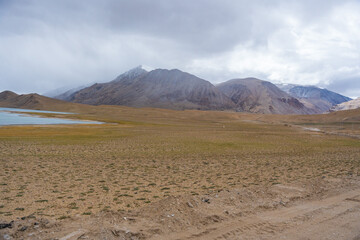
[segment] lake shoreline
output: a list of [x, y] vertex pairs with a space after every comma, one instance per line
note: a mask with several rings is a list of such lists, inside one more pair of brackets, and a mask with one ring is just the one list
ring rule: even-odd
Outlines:
[[0, 126], [11, 126], [34, 125], [50, 125], [73, 124], [103, 124], [103, 122], [94, 121], [88, 120], [81, 120], [67, 119], [52, 117], [40, 116], [36, 113], [46, 113], [66, 115], [70, 115], [75, 113], [59, 112], [52, 111], [32, 110], [27, 109], [7, 108], [0, 108]]

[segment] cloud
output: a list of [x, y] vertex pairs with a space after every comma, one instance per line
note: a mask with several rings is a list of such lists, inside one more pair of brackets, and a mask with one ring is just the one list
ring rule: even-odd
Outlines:
[[103, 1], [87, 0], [72, 1], [68, 0], [60, 1], [31, 0], [27, 1], [0, 1], [0, 90], [10, 89], [20, 92], [43, 92], [68, 85], [81, 85], [93, 82], [102, 82], [111, 80], [123, 72], [139, 64], [162, 68], [179, 68], [216, 83], [232, 78], [252, 76], [275, 82], [286, 82], [304, 84], [315, 84], [353, 96], [360, 96], [360, 90], [353, 87], [358, 84], [360, 55], [360, 32], [358, 28], [360, 21], [360, 3], [356, 1], [315, 1], [275, 0], [270, 2], [263, 0], [254, 1], [208, 0], [189, 1], [147, 0], [118, 1], [112, 0]]
[[[246, 43], [240, 43], [230, 51], [211, 57], [194, 59], [188, 67], [204, 76], [212, 70], [219, 72], [229, 72], [231, 77], [246, 76], [254, 76], [275, 82], [309, 84], [318, 85], [325, 87], [343, 86], [333, 90], [342, 92], [344, 94], [360, 94], [360, 92], [354, 92], [353, 85], [358, 85], [360, 70], [358, 65], [360, 58], [360, 31], [356, 28], [360, 23], [360, 17], [358, 13], [360, 9], [360, 5], [356, 3], [350, 3], [334, 7], [316, 21], [304, 21], [294, 13], [282, 12], [283, 23], [276, 28], [266, 37], [267, 43], [259, 46], [255, 44], [253, 38], [249, 39]], [[223, 81], [220, 74], [213, 80], [219, 82]], [[210, 74], [208, 78], [216, 75]]]

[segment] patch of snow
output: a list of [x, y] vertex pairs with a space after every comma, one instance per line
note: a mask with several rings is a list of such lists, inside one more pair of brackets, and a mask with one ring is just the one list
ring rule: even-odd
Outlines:
[[141, 68], [149, 72], [154, 70], [156, 69], [152, 67], [147, 65], [140, 65]]

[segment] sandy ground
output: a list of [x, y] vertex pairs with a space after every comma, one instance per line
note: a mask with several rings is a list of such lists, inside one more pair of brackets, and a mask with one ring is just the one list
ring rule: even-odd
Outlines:
[[11, 227], [0, 230], [0, 239], [59, 239], [63, 240], [86, 239], [245, 239], [360, 239], [360, 177], [342, 178], [320, 179], [296, 185], [276, 185], [267, 189], [259, 187], [247, 190], [243, 189], [228, 191], [222, 191], [207, 195], [170, 197], [137, 210], [119, 213], [110, 211], [87, 217], [76, 217], [62, 221], [57, 221], [30, 217], [16, 220]]
[[[110, 122], [104, 125], [64, 126], [21, 126], [0, 128], [0, 226], [0, 239], [200, 239], [360, 239], [360, 142], [356, 137], [360, 131], [358, 118], [350, 119], [356, 125], [329, 122], [319, 124], [319, 119], [308, 119], [304, 117], [246, 115], [231, 113], [191, 111], [141, 110], [101, 106], [78, 118]], [[315, 128], [321, 131], [310, 131], [304, 128]], [[343, 114], [333, 116], [343, 119]]]

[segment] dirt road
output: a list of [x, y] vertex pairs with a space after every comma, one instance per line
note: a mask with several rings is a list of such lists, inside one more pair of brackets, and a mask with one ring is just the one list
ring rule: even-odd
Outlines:
[[345, 239], [351, 239], [355, 240], [360, 239], [360, 189], [356, 189], [339, 195], [315, 201], [306, 202], [298, 205], [278, 210], [265, 212], [249, 217], [239, 218], [226, 222], [209, 226], [204, 231], [188, 233], [190, 232], [178, 233], [160, 237], [157, 236], [152, 239], [244, 239], [318, 239], [332, 239], [336, 240]]

